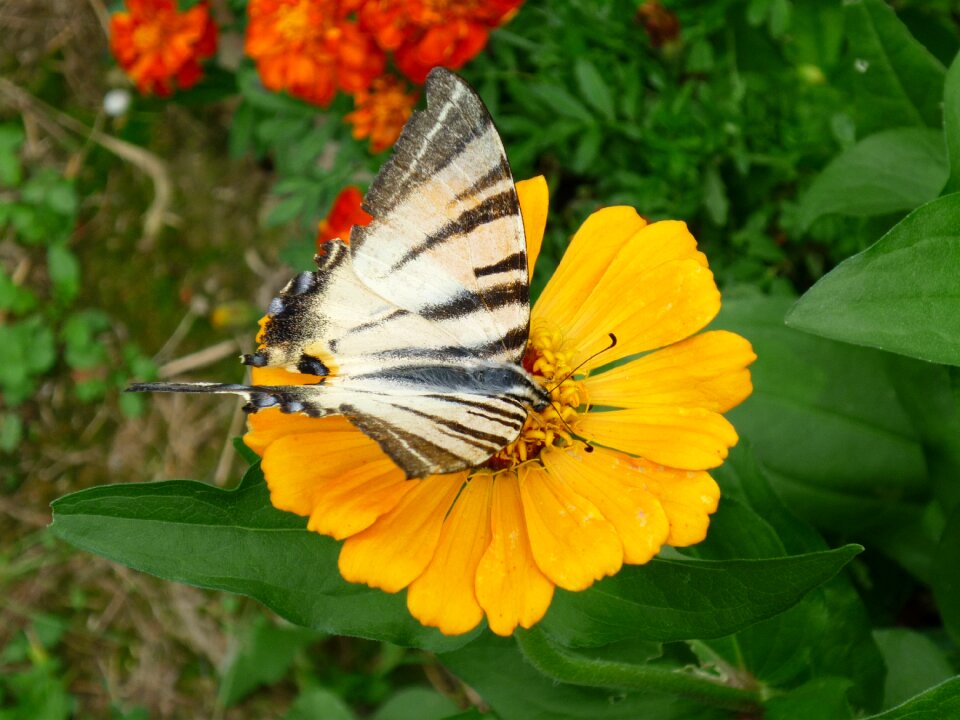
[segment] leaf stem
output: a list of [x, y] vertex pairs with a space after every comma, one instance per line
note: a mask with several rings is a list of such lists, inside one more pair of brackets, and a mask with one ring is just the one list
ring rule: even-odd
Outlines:
[[731, 686], [684, 670], [595, 659], [576, 654], [552, 642], [541, 630], [535, 628], [530, 630], [516, 630], [515, 637], [522, 654], [540, 672], [557, 681], [573, 685], [664, 693], [692, 699], [712, 706], [748, 712], [759, 712], [761, 708], [761, 692]]

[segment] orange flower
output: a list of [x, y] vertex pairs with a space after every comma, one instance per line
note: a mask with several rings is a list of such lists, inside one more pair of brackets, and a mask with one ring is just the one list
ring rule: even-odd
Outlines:
[[508, 21], [522, 4], [522, 0], [369, 0], [359, 7], [358, 15], [361, 26], [373, 35], [382, 49], [394, 51], [394, 58], [398, 68], [415, 83], [423, 83], [429, 70], [438, 65], [457, 70], [484, 48], [490, 30]]
[[359, 188], [352, 186], [348, 186], [341, 191], [336, 198], [327, 217], [320, 221], [316, 241], [318, 253], [324, 252], [322, 245], [326, 242], [338, 238], [348, 243], [351, 229], [354, 225], [366, 226], [372, 220], [371, 216], [361, 208], [362, 194]]
[[272, 90], [287, 90], [293, 95], [324, 107], [330, 102], [338, 89], [351, 93], [363, 91], [383, 72], [385, 61], [384, 55], [371, 38], [345, 17], [349, 8], [338, 0], [250, 0], [248, 7], [249, 20], [245, 46], [246, 53], [255, 60], [263, 85]]
[[[492, 631], [503, 636], [538, 622], [549, 608], [555, 587], [577, 592], [626, 565], [647, 563], [664, 545], [686, 546], [703, 540], [720, 491], [707, 471], [721, 464], [738, 435], [722, 414], [745, 399], [752, 390], [748, 365], [756, 358], [747, 340], [727, 331], [699, 332], [719, 311], [720, 297], [705, 258], [682, 221], [648, 223], [629, 207], [610, 207], [592, 214], [574, 236], [562, 262], [533, 308], [524, 366], [551, 394], [551, 405], [541, 412], [530, 410], [519, 437], [479, 468], [410, 481], [370, 438], [339, 416], [313, 418], [269, 408], [251, 416], [245, 443], [263, 457], [263, 468], [274, 506], [308, 517], [307, 528], [344, 541], [338, 561], [343, 578], [395, 593], [406, 588], [408, 609], [420, 622], [450, 634], [466, 633], [486, 618]], [[542, 177], [517, 184], [531, 270], [541, 246], [547, 212], [547, 187]], [[316, 383], [319, 378], [275, 368], [253, 368], [253, 383], [267, 385]], [[607, 332], [617, 335], [616, 347], [610, 347]]]
[[143, 94], [170, 95], [174, 86], [184, 89], [193, 86], [201, 76], [200, 60], [210, 57], [216, 52], [217, 30], [204, 1], [184, 12], [178, 12], [175, 0], [126, 0], [127, 12], [113, 13], [110, 23], [110, 36], [111, 50], [121, 66]]
[[408, 93], [403, 82], [392, 76], [384, 76], [374, 81], [370, 90], [357, 93], [354, 97], [355, 111], [345, 116], [345, 120], [354, 126], [352, 134], [355, 139], [370, 138], [370, 145], [372, 152], [377, 153], [389, 148], [397, 140], [417, 101], [417, 93]]

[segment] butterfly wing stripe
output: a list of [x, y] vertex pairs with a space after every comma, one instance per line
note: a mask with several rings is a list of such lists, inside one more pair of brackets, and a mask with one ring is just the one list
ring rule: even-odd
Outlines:
[[491, 402], [482, 402], [465, 398], [463, 395], [443, 395], [430, 394], [423, 396], [430, 398], [458, 404], [459, 405], [468, 408], [472, 408], [483, 411], [490, 414], [499, 416], [505, 420], [509, 420], [513, 424], [519, 423], [521, 426], [525, 419], [526, 413], [521, 406], [518, 410], [512, 403], [505, 403], [513, 409], [509, 410], [497, 407]]
[[527, 266], [527, 262], [526, 255], [522, 253], [514, 253], [495, 263], [479, 267], [474, 267], [474, 273], [478, 278], [508, 272], [526, 272]]
[[[472, 198], [480, 195], [482, 191], [495, 187], [505, 179], [512, 179], [511, 171], [508, 163], [505, 157], [502, 157], [498, 163], [491, 168], [468, 187], [454, 196], [454, 201], [468, 201]], [[456, 159], [455, 156], [452, 161]]]
[[467, 209], [412, 248], [395, 263], [391, 269], [395, 272], [424, 252], [443, 242], [460, 235], [466, 235], [484, 225], [505, 217], [515, 216], [520, 212], [516, 192], [505, 191], [487, 198], [475, 207]]
[[505, 435], [485, 432], [476, 428], [467, 427], [461, 423], [435, 415], [419, 411], [414, 408], [405, 408], [410, 412], [420, 417], [428, 420], [454, 432], [465, 441], [481, 449], [485, 449], [492, 454], [503, 447], [515, 438], [520, 429], [521, 425], [514, 425], [512, 434]]
[[465, 467], [470, 461], [417, 435], [406, 431], [380, 418], [361, 412], [349, 405], [344, 405], [340, 408], [343, 415], [359, 429], [378, 443], [384, 451], [389, 456], [404, 470], [408, 477], [425, 477], [434, 472], [434, 468], [443, 467]]
[[505, 305], [522, 303], [525, 298], [526, 284], [518, 282], [513, 282], [494, 286], [479, 293], [472, 293], [464, 291], [443, 304], [430, 306], [421, 310], [419, 314], [430, 320], [442, 320], [454, 318], [463, 318], [471, 313], [479, 311], [487, 312]]

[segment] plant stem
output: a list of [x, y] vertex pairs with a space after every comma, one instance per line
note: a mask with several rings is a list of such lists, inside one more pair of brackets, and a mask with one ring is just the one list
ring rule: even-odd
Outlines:
[[758, 712], [761, 708], [761, 697], [759, 692], [731, 686], [682, 670], [672, 670], [651, 665], [642, 665], [595, 659], [581, 656], [555, 644], [538, 628], [528, 630], [516, 630], [515, 637], [519, 647], [527, 661], [544, 674], [557, 681], [575, 685], [663, 693], [684, 697], [717, 707], [749, 712]]

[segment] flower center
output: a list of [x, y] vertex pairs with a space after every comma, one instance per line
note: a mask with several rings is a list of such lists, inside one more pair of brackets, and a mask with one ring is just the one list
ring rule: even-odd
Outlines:
[[295, 5], [279, 9], [275, 27], [277, 32], [288, 42], [307, 41], [311, 40], [315, 37], [322, 34], [325, 23], [322, 14], [318, 13], [309, 0], [301, 0]]
[[495, 470], [507, 469], [536, 458], [545, 447], [571, 443], [571, 430], [575, 428], [578, 410], [585, 401], [586, 395], [582, 383], [571, 376], [570, 353], [562, 351], [563, 339], [559, 332], [548, 328], [534, 327], [531, 332], [527, 350], [523, 360], [523, 367], [542, 385], [550, 390], [551, 403], [541, 412], [530, 409], [518, 438], [487, 460], [486, 467]]
[[167, 29], [163, 19], [158, 18], [153, 22], [148, 22], [138, 25], [134, 31], [133, 36], [133, 44], [141, 53], [154, 50], [159, 49], [167, 35]]

